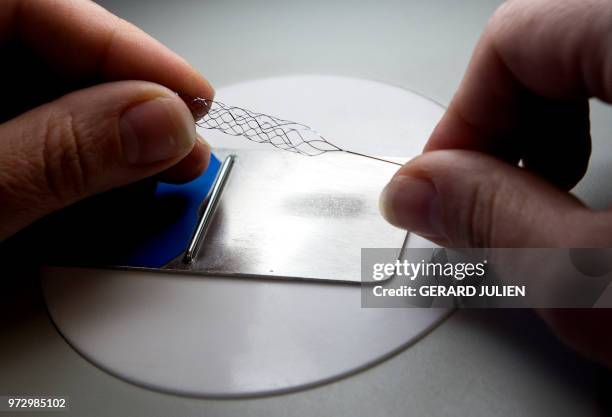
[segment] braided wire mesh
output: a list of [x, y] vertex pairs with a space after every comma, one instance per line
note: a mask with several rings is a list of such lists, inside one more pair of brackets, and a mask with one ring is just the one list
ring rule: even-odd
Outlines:
[[330, 152], [343, 151], [342, 149], [330, 143], [321, 135], [306, 125], [255, 112], [242, 108], [203, 98], [195, 98], [190, 106], [195, 115], [194, 109], [197, 109], [196, 125], [206, 129], [214, 129], [233, 136], [241, 136], [258, 143], [266, 143], [283, 150], [309, 156], [315, 156]]

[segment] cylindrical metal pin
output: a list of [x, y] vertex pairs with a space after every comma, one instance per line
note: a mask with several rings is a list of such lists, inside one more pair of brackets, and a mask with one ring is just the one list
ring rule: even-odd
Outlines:
[[222, 193], [228, 179], [235, 160], [235, 155], [229, 155], [224, 160], [219, 170], [208, 199], [208, 203], [198, 223], [184, 256], [183, 262], [188, 264], [193, 262], [195, 256], [199, 249], [201, 244], [212, 221], [215, 212], [221, 198]]

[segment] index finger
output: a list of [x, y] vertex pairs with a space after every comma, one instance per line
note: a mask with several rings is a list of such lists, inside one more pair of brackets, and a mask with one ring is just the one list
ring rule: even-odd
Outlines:
[[[564, 164], [576, 164], [575, 160], [582, 159], [576, 171], [585, 170], [590, 152], [590, 140], [587, 98], [594, 96], [606, 101], [612, 101], [612, 86], [609, 82], [612, 44], [609, 29], [612, 19], [612, 10], [606, 0], [569, 0], [561, 2], [553, 0], [516, 0], [505, 3], [494, 15], [478, 44], [464, 78], [445, 115], [430, 138], [425, 150], [461, 148], [486, 152], [513, 162], [532, 152], [532, 159], [538, 159], [537, 165], [549, 165], [558, 159], [555, 169], [563, 169]], [[550, 147], [547, 152], [541, 149], [542, 145]]]
[[205, 78], [201, 75], [184, 60], [153, 38], [135, 26], [117, 17], [93, 2], [82, 0], [4, 0], [0, 12], [0, 42], [15, 40], [22, 42], [47, 62], [49, 66], [60, 73], [73, 77], [99, 77], [107, 81], [134, 79], [155, 82], [176, 91], [198, 97], [212, 98], [215, 92]]

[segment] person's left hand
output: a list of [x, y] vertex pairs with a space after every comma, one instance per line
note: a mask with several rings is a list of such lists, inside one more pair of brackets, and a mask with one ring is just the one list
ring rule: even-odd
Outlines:
[[207, 166], [210, 154], [209, 146], [196, 135], [194, 122], [188, 108], [174, 92], [178, 92], [197, 97], [212, 98], [214, 93], [209, 83], [181, 58], [139, 29], [87, 0], [3, 0], [0, 9], [0, 82], [3, 90], [0, 111], [0, 242], [37, 219], [84, 198], [158, 174], [161, 181], [182, 182], [195, 178]]

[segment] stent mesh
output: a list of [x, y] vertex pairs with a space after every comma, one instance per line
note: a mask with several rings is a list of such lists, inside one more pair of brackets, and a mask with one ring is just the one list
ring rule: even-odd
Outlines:
[[192, 98], [188, 104], [196, 120], [196, 124], [203, 128], [217, 130], [233, 136], [241, 136], [258, 143], [266, 143], [283, 150], [309, 156], [315, 156], [330, 152], [344, 151], [327, 141], [324, 137], [306, 125], [255, 112], [242, 108], [203, 98]]

